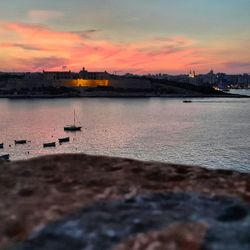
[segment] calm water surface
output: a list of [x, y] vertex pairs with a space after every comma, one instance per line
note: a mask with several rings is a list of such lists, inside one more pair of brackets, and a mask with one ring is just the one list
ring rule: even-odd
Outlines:
[[[244, 171], [250, 171], [250, 99], [194, 99], [192, 104], [182, 103], [182, 99], [147, 98], [135, 99], [108, 99], [103, 98], [83, 99], [48, 99], [18, 100], [0, 99], [0, 143], [5, 142], [5, 148], [0, 150], [0, 154], [9, 153], [12, 160], [27, 158], [45, 154], [80, 152], [92, 154], [97, 154], [126, 157], [149, 160], [198, 165], [213, 168], [229, 168]], [[63, 127], [73, 122], [73, 112], [75, 108], [78, 120], [83, 127], [82, 132], [68, 133], [64, 132]], [[59, 145], [55, 148], [43, 149], [43, 143], [54, 141], [63, 136], [70, 136], [70, 143]], [[27, 145], [14, 145], [14, 139], [26, 139], [30, 141]]]
[[232, 89], [231, 88], [230, 93], [235, 94], [245, 95], [250, 96], [250, 89]]

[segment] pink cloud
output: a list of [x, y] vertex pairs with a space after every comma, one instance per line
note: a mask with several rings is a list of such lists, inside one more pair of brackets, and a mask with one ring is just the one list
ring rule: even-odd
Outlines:
[[6, 65], [0, 65], [0, 69], [12, 69], [33, 70], [35, 71], [45, 69], [61, 70], [63, 65], [65, 65], [72, 70], [79, 70], [83, 65], [91, 70], [104, 70], [124, 72], [130, 71], [139, 73], [156, 72], [187, 72], [189, 68], [194, 66], [201, 71], [205, 71], [215, 66], [226, 69], [231, 67], [224, 56], [218, 59], [216, 49], [206, 48], [202, 48], [199, 42], [184, 36], [166, 37], [156, 38], [128, 43], [118, 43], [106, 39], [100, 36], [96, 30], [91, 30], [72, 32], [58, 31], [45, 26], [11, 22], [2, 22], [0, 25], [0, 49]]
[[12, 32], [19, 36], [19, 37], [23, 42], [30, 43], [35, 44], [33, 43], [42, 44], [54, 44], [59, 42], [61, 43], [65, 43], [80, 42], [81, 38], [76, 34], [68, 32], [64, 32], [56, 31], [53, 30], [48, 27], [40, 25], [35, 25], [20, 23], [4, 23], [1, 25], [4, 30], [9, 30], [7, 31]]

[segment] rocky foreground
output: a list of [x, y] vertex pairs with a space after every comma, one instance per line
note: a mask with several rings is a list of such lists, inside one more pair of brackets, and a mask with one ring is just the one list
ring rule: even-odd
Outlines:
[[64, 155], [48, 156], [24, 161], [0, 164], [0, 249], [31, 250], [78, 250], [83, 249], [104, 250], [108, 249], [121, 250], [148, 250], [183, 249], [246, 250], [250, 248], [250, 175], [231, 171], [209, 170], [198, 167], [193, 167], [151, 162], [144, 162], [126, 159], [84, 155]]

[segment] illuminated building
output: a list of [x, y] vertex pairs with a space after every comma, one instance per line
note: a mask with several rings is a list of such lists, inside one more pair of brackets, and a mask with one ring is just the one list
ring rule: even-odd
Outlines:
[[104, 87], [110, 87], [124, 89], [151, 89], [151, 82], [147, 80], [143, 79], [132, 79], [116, 76], [110, 75], [107, 71], [101, 72], [89, 72], [84, 68], [78, 73], [74, 73], [70, 71], [43, 71], [44, 78], [44, 82], [48, 85], [48, 84], [54, 87], [59, 87], [63, 86], [67, 87], [84, 88], [94, 88], [99, 86]]
[[108, 80], [104, 80], [86, 79], [73, 79], [71, 80], [65, 80], [63, 81], [63, 85], [69, 87], [94, 87], [103, 86], [107, 87], [110, 86], [110, 81]]
[[84, 69], [86, 68], [83, 68], [79, 73], [75, 73], [70, 71], [43, 71], [44, 78], [44, 82], [49, 83], [53, 86], [80, 87], [92, 87], [105, 86], [109, 86], [109, 80], [110, 76], [106, 71], [104, 72], [89, 72]]
[[110, 74], [106, 71], [102, 72], [88, 72], [84, 67], [79, 73], [79, 78], [83, 79], [100, 80], [108, 80], [110, 78]]
[[189, 74], [189, 78], [195, 78], [196, 77], [196, 73], [193, 69], [193, 71], [190, 70]]

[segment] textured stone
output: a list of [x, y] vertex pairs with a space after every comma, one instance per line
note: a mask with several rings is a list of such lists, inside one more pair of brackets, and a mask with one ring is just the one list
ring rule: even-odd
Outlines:
[[[202, 245], [203, 249], [218, 250], [216, 249], [238, 250], [250, 250], [250, 206], [241, 200], [217, 196], [213, 197], [208, 197], [195, 194], [179, 193], [160, 193], [141, 196], [137, 196], [133, 198], [105, 203], [99, 203], [83, 209], [77, 213], [53, 224], [33, 236], [19, 247], [13, 248], [16, 250], [53, 250], [57, 249], [70, 250], [72, 249], [77, 250], [87, 249], [98, 250], [106, 250], [111, 249], [121, 242], [134, 235], [142, 233], [146, 234], [154, 230], [165, 230], [171, 232], [168, 228], [177, 223], [195, 223], [200, 224], [205, 223], [209, 229], [205, 236], [205, 240], [194, 239], [194, 233], [191, 231], [179, 236], [179, 240], [175, 241], [178, 237], [178, 232], [172, 229], [173, 232], [166, 235], [172, 239], [171, 244], [183, 246], [185, 242], [191, 246]], [[144, 249], [160, 249], [162, 243], [158, 240], [148, 241]], [[232, 216], [230, 220], [228, 218]]]
[[207, 229], [207, 225], [203, 223], [177, 223], [169, 226], [169, 227], [159, 231], [155, 231], [148, 233], [140, 233], [135, 236], [131, 236], [128, 240], [124, 241], [114, 248], [114, 250], [143, 250], [147, 249], [162, 250], [200, 250], [203, 239]]
[[[209, 198], [215, 196], [248, 203], [250, 202], [250, 175], [227, 170], [208, 170], [203, 168], [151, 162], [145, 162], [128, 159], [115, 158], [99, 156], [92, 156], [81, 154], [48, 156], [25, 161], [6, 163], [0, 163], [0, 249], [25, 240], [39, 228], [43, 228], [50, 223], [69, 215], [80, 209], [88, 207], [99, 202], [109, 204], [116, 200], [127, 200], [134, 197], [140, 197], [147, 194], [152, 195], [156, 193], [184, 193]], [[236, 202], [224, 209], [220, 208], [216, 214], [216, 222], [223, 224], [234, 224], [247, 218], [248, 208]], [[138, 228], [144, 228], [143, 222], [139, 217], [132, 220]], [[212, 242], [215, 235], [209, 229], [206, 237]], [[168, 200], [168, 207], [175, 207], [178, 202], [174, 200]], [[112, 238], [117, 238], [116, 231], [112, 230], [106, 233]], [[185, 225], [184, 221], [179, 221], [178, 224]], [[192, 221], [192, 225], [197, 225], [196, 221]], [[161, 211], [154, 210], [155, 215]], [[129, 237], [137, 237], [132, 235]]]

